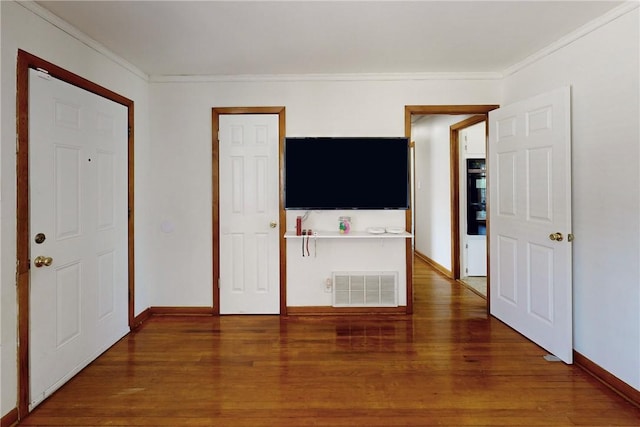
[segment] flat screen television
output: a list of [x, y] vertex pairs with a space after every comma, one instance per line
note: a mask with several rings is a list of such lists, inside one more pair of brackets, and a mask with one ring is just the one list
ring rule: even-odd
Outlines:
[[407, 137], [286, 137], [285, 141], [284, 154], [284, 199], [285, 209], [319, 210], [332, 209], [408, 209], [410, 196], [409, 141]]

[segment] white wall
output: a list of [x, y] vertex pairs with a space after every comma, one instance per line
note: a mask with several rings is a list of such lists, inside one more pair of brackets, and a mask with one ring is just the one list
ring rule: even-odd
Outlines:
[[[151, 138], [153, 142], [151, 156], [153, 167], [150, 178], [153, 186], [149, 193], [150, 213], [148, 221], [152, 231], [151, 243], [154, 249], [150, 256], [153, 265], [171, 267], [148, 272], [154, 285], [151, 306], [193, 306], [212, 305], [211, 185], [211, 108], [235, 106], [286, 106], [286, 135], [291, 136], [404, 136], [404, 105], [427, 104], [493, 104], [499, 97], [499, 82], [494, 80], [413, 80], [409, 81], [341, 80], [302, 80], [181, 82], [151, 82]], [[288, 305], [321, 305], [329, 300], [321, 285], [328, 271], [320, 262], [315, 268], [294, 258], [288, 258]], [[404, 225], [403, 212], [377, 220], [363, 212], [353, 213], [355, 229], [365, 229], [368, 225]], [[307, 228], [332, 228], [339, 213], [311, 214]], [[161, 232], [160, 225], [165, 220], [170, 220], [176, 225], [176, 233], [166, 234]], [[285, 228], [294, 229], [296, 213], [289, 213]], [[307, 286], [311, 294], [299, 291], [301, 286]]]
[[505, 78], [503, 104], [508, 103], [565, 85], [572, 85], [573, 178], [572, 199], [574, 243], [573, 277], [574, 281], [574, 349], [640, 391], [640, 213], [639, 54], [639, 9], [635, 9], [556, 52]]
[[[501, 81], [491, 80], [331, 80], [156, 82], [151, 84], [14, 2], [2, 1], [0, 7], [2, 45], [0, 73], [2, 91], [0, 149], [1, 193], [0, 338], [0, 415], [5, 414], [16, 405], [15, 178], [15, 64], [18, 47], [96, 82], [136, 101], [136, 313], [149, 306], [206, 306], [211, 304], [211, 107], [280, 105], [287, 108], [287, 135], [402, 135], [404, 131], [404, 105], [489, 104], [513, 101], [570, 83], [573, 88], [574, 206], [575, 350], [640, 390], [640, 270], [640, 227], [638, 215], [640, 200], [638, 102], [638, 9]], [[292, 305], [319, 304], [302, 295], [299, 284], [294, 284]], [[160, 224], [169, 218], [176, 226], [172, 234], [161, 233]], [[305, 265], [291, 261], [292, 274], [300, 275]], [[381, 219], [358, 215], [360, 226]], [[317, 225], [330, 224], [334, 218], [316, 216]], [[397, 217], [382, 218], [383, 222], [394, 222]], [[312, 274], [321, 278], [325, 272], [318, 270]]]
[[450, 126], [471, 116], [468, 115], [431, 115], [420, 118], [412, 127], [412, 138], [415, 143], [415, 249], [448, 270], [452, 270], [451, 249], [451, 189], [450, 166]]
[[2, 379], [0, 394], [0, 417], [16, 407], [17, 400], [17, 326], [15, 270], [16, 254], [16, 158], [15, 154], [16, 132], [16, 57], [19, 48], [95, 82], [135, 101], [136, 205], [136, 252], [137, 256], [136, 289], [136, 313], [150, 305], [144, 288], [149, 282], [144, 277], [147, 264], [145, 258], [146, 224], [143, 220], [147, 211], [145, 193], [149, 175], [148, 102], [148, 85], [146, 79], [135, 74], [52, 25], [21, 5], [11, 1], [1, 1], [1, 79], [2, 95], [0, 147], [1, 169], [1, 236], [0, 289], [1, 309], [0, 328], [1, 338], [0, 371]]

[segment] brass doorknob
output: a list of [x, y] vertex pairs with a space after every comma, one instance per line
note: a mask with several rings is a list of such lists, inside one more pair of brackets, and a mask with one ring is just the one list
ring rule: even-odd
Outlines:
[[34, 260], [34, 263], [35, 267], [39, 268], [43, 266], [48, 266], [52, 265], [53, 261], [52, 257], [41, 256], [37, 256]]
[[270, 222], [270, 228], [276, 228], [277, 224], [275, 221], [271, 221], [273, 222]]
[[563, 240], [563, 236], [562, 233], [558, 232], [557, 232], [549, 235], [550, 240], [557, 241], [559, 242]]

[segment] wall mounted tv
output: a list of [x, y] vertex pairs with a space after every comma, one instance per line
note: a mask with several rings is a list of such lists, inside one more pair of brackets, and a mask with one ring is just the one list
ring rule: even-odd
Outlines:
[[286, 137], [285, 141], [284, 154], [284, 197], [285, 209], [321, 210], [328, 209], [408, 209], [410, 194], [409, 173], [409, 140], [405, 137]]

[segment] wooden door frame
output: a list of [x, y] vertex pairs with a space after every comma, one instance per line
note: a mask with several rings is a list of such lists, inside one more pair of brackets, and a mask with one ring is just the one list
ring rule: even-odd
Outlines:
[[284, 235], [286, 228], [286, 214], [284, 208], [283, 173], [285, 125], [285, 106], [276, 106], [272, 107], [212, 107], [212, 219], [213, 223], [212, 230], [213, 254], [213, 314], [220, 315], [220, 290], [219, 286], [220, 274], [220, 227], [219, 208], [220, 202], [219, 197], [220, 193], [219, 158], [219, 145], [220, 115], [263, 114], [278, 115], [278, 130], [279, 196], [279, 269], [280, 303], [280, 316], [287, 315], [286, 292], [286, 249]]
[[[452, 276], [456, 274], [455, 266], [457, 261], [457, 270], [459, 275], [460, 255], [459, 244], [460, 240], [459, 223], [459, 147], [450, 140], [450, 190], [451, 212], [451, 254]], [[412, 116], [417, 115], [477, 115], [483, 117], [487, 123], [487, 136], [488, 134], [488, 112], [497, 109], [500, 105], [482, 105], [405, 105], [405, 135], [411, 139]], [[412, 304], [413, 296], [412, 280], [410, 283], [408, 271], [407, 278], [407, 305]], [[413, 246], [411, 242], [407, 242], [407, 258], [413, 259]], [[490, 273], [488, 268], [487, 273], [487, 293], [489, 292]], [[411, 213], [407, 212], [407, 222], [411, 226]], [[487, 314], [490, 312], [489, 298], [487, 294]], [[490, 219], [487, 215], [487, 236], [488, 234]], [[487, 179], [489, 179], [489, 165], [487, 161]], [[487, 238], [487, 254], [489, 254], [489, 242]]]
[[30, 244], [29, 173], [29, 69], [44, 69], [53, 77], [127, 107], [128, 111], [128, 272], [128, 324], [130, 328], [134, 327], [135, 268], [134, 255], [134, 102], [127, 98], [62, 68], [22, 50], [18, 50], [17, 67], [17, 89], [16, 98], [17, 122], [16, 126], [17, 138], [16, 171], [17, 183], [16, 205], [17, 226], [16, 235], [17, 269], [16, 273], [17, 281], [18, 363], [18, 420], [23, 418], [29, 413], [30, 389], [29, 379], [30, 373], [29, 357], [30, 281]]
[[[455, 281], [461, 278], [460, 270], [461, 268], [461, 252], [460, 248], [461, 244], [460, 229], [460, 167], [460, 153], [459, 132], [464, 129], [473, 125], [483, 122], [487, 123], [488, 115], [475, 115], [450, 126], [450, 145], [452, 190], [451, 195], [452, 229], [451, 231], [452, 237], [451, 251], [452, 277]], [[454, 231], [452, 222], [455, 217], [458, 221], [458, 226]], [[485, 130], [485, 151], [486, 149], [486, 142], [488, 135]]]

